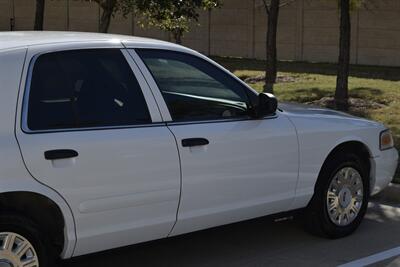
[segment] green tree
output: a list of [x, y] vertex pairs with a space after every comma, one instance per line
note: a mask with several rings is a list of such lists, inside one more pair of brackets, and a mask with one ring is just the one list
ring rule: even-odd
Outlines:
[[152, 26], [171, 33], [177, 43], [181, 43], [183, 34], [189, 31], [191, 22], [194, 21], [198, 22], [199, 14], [199, 10], [209, 10], [221, 6], [221, 0], [93, 0], [101, 7], [102, 11], [100, 20], [99, 31], [104, 33], [108, 32], [109, 27], [112, 17], [115, 13], [120, 12], [125, 16], [132, 12], [142, 19], [138, 22], [142, 27], [147, 26]]
[[133, 7], [125, 4], [125, 10], [129, 10], [134, 9], [137, 15], [142, 18], [139, 23], [142, 27], [147, 26], [152, 26], [171, 33], [176, 43], [180, 44], [184, 33], [189, 31], [191, 22], [198, 22], [199, 14], [199, 10], [210, 10], [221, 6], [221, 0], [134, 0]]
[[43, 30], [44, 19], [45, 5], [45, 0], [36, 0], [36, 10], [35, 15], [34, 30], [41, 31]]
[[108, 32], [112, 17], [117, 13], [119, 12], [125, 17], [134, 10], [134, 8], [135, 0], [93, 0], [95, 2], [99, 5], [102, 10], [99, 26], [99, 32], [106, 33]]
[[339, 0], [340, 18], [340, 33], [339, 50], [339, 54], [337, 76], [336, 88], [335, 95], [335, 105], [337, 109], [342, 110], [348, 110], [349, 105], [348, 100], [348, 82], [350, 65], [351, 45], [351, 11], [356, 9], [365, 4], [366, 0]]
[[277, 73], [277, 38], [278, 24], [279, 14], [280, 8], [289, 4], [297, 0], [289, 0], [285, 1], [277, 0], [263, 0], [264, 7], [267, 15], [267, 23], [266, 46], [266, 64], [265, 83], [264, 92], [273, 93], [274, 84], [276, 83]]

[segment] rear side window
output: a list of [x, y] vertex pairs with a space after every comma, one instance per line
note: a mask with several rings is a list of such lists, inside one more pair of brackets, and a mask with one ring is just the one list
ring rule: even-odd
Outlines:
[[38, 57], [33, 68], [28, 103], [27, 125], [30, 130], [42, 130], [117, 126], [122, 126], [151, 123], [151, 119], [140, 87], [130, 67], [119, 49], [98, 49], [94, 50], [77, 50], [49, 53]]

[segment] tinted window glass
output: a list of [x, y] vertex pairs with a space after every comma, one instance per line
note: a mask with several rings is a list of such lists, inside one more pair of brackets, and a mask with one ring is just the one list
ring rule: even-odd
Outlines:
[[78, 50], [58, 52], [41, 55], [36, 61], [33, 69], [29, 100], [28, 117], [28, 127], [32, 130], [38, 130], [72, 128], [134, 125], [152, 122], [140, 87], [122, 53], [117, 49], [104, 49], [102, 50]]
[[248, 112], [247, 108], [248, 98], [242, 84], [237, 81], [226, 73], [203, 59], [190, 55], [178, 52], [159, 50], [140, 49], [137, 51], [151, 72], [159, 87], [167, 104], [172, 117], [176, 121], [226, 119], [247, 116]]

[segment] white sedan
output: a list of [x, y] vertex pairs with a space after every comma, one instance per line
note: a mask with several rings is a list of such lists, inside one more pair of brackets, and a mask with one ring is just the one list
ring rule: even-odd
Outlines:
[[273, 95], [257, 93], [222, 67], [199, 53], [181, 46], [160, 41], [125, 36], [82, 33], [42, 32], [5, 32], [0, 34], [0, 266], [51, 266], [56, 258], [68, 258], [136, 243], [168, 237], [258, 217], [302, 209], [308, 230], [330, 238], [339, 238], [350, 234], [359, 226], [365, 214], [369, 197], [386, 187], [393, 177], [397, 165], [398, 153], [394, 148], [392, 134], [381, 124], [330, 110], [287, 104], [279, 105]]

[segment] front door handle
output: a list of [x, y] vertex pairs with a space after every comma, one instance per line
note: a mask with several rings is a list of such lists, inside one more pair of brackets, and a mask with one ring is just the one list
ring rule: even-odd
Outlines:
[[184, 147], [188, 147], [201, 146], [208, 145], [209, 143], [209, 141], [207, 139], [203, 138], [190, 138], [186, 139], [183, 139], [182, 142], [182, 146]]
[[55, 160], [73, 158], [78, 157], [78, 155], [79, 155], [77, 151], [68, 149], [59, 149], [55, 150], [51, 150], [44, 152], [44, 156], [46, 160]]

